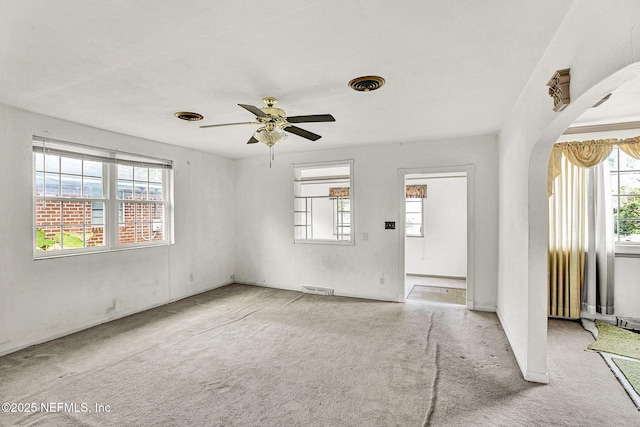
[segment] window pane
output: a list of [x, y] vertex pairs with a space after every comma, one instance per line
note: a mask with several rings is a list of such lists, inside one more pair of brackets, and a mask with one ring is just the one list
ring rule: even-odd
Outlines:
[[104, 226], [99, 226], [94, 225], [86, 228], [86, 232], [87, 236], [91, 236], [87, 240], [86, 245], [87, 247], [96, 246], [105, 246], [104, 231]]
[[151, 241], [151, 227], [149, 223], [143, 223], [141, 224], [137, 224], [135, 225], [136, 237], [136, 242], [144, 242]]
[[104, 202], [92, 202], [87, 204], [90, 206], [90, 215], [88, 215], [87, 222], [89, 222], [93, 225], [101, 225], [105, 224], [104, 217]]
[[122, 165], [118, 165], [118, 179], [122, 179], [133, 180], [133, 167], [131, 166]]
[[350, 213], [344, 212], [339, 212], [338, 215], [337, 220], [338, 218], [338, 224], [345, 226], [350, 225]]
[[611, 171], [619, 169], [618, 168], [618, 153], [619, 149], [616, 147], [614, 147], [611, 152], [608, 158], [610, 169]]
[[619, 201], [618, 197], [614, 196], [613, 198], [612, 196], [612, 205], [613, 217], [616, 218], [618, 217], [619, 205], [618, 206]]
[[61, 160], [61, 173], [67, 174], [71, 174], [82, 175], [82, 160], [78, 159], [62, 157]]
[[161, 220], [154, 220], [152, 224], [152, 240], [157, 241], [165, 240], [164, 239], [164, 234], [163, 225]]
[[422, 214], [420, 213], [407, 213], [406, 219], [406, 223], [409, 224], [416, 224], [421, 225], [422, 223]]
[[119, 180], [118, 183], [118, 197], [119, 199], [128, 200], [133, 199], [133, 181]]
[[620, 172], [620, 194], [640, 194], [640, 173], [636, 172]]
[[119, 244], [123, 244], [132, 243], [135, 241], [134, 234], [134, 224], [121, 224], [119, 227]]
[[35, 195], [41, 196], [44, 195], [44, 173], [40, 172], [36, 172], [35, 175]]
[[406, 227], [406, 235], [413, 236], [420, 236], [421, 234], [421, 226], [417, 224], [407, 224]]
[[635, 242], [640, 242], [640, 221], [636, 220], [619, 220], [617, 232], [620, 236], [620, 241]]
[[162, 200], [163, 198], [162, 188], [162, 184], [160, 183], [149, 183], [149, 200]]
[[133, 223], [135, 220], [135, 203], [121, 203], [119, 208], [120, 212], [119, 217], [119, 221], [122, 223]]
[[148, 183], [146, 182], [142, 182], [134, 181], [134, 199], [139, 200], [147, 200], [148, 198]]
[[61, 249], [65, 250], [69, 249], [76, 249], [85, 247], [85, 243], [84, 226], [80, 225], [76, 225], [72, 226], [62, 226], [62, 235], [56, 235], [55, 239], [60, 243]]
[[612, 173], [611, 176], [611, 190], [614, 195], [618, 194], [618, 174], [616, 173]]
[[60, 196], [60, 189], [59, 174], [54, 174], [46, 173], [45, 176], [45, 196]]
[[55, 239], [54, 241], [54, 236], [60, 233], [60, 227], [50, 226], [44, 226], [42, 227], [36, 227], [36, 241], [35, 245], [37, 251], [53, 250], [58, 248]]
[[417, 201], [409, 199], [408, 198], [406, 205], [406, 209], [407, 213], [418, 213], [422, 212], [422, 198]]
[[151, 220], [150, 215], [150, 206], [147, 204], [136, 204], [135, 217], [135, 222], [148, 222]]
[[83, 196], [87, 198], [103, 198], [103, 187], [102, 178], [98, 177], [89, 177], [85, 176], [83, 182]]
[[619, 218], [640, 218], [640, 197], [620, 197], [620, 205]]
[[148, 181], [148, 172], [149, 172], [148, 168], [140, 167], [134, 167], [134, 180], [139, 181]]
[[38, 171], [44, 171], [44, 157], [42, 153], [34, 153], [35, 165], [35, 170]]
[[59, 172], [59, 163], [60, 159], [59, 156], [49, 155], [45, 155], [44, 161], [45, 167], [45, 171], [48, 172]]
[[85, 224], [85, 205], [83, 202], [69, 201], [70, 202], [64, 201], [66, 202], [62, 202], [62, 218], [63, 224], [71, 225], [74, 224]]
[[150, 205], [151, 213], [151, 220], [154, 221], [160, 220], [164, 221], [164, 206], [161, 204], [153, 204], [155, 205]]
[[102, 177], [103, 173], [103, 164], [99, 162], [89, 161], [85, 160], [84, 163], [84, 172], [83, 172], [85, 176]]
[[621, 171], [626, 170], [640, 170], [640, 160], [637, 160], [627, 155], [624, 151], [620, 150], [619, 155], [620, 169]]
[[[297, 239], [306, 239], [311, 238], [310, 229], [310, 227], [304, 226], [296, 226], [294, 230], [294, 238]], [[306, 233], [309, 232], [309, 234]]]
[[81, 196], [81, 185], [82, 181], [81, 176], [71, 175], [61, 175], [61, 196], [73, 197], [77, 197]]
[[149, 180], [150, 182], [161, 183], [162, 181], [162, 169], [153, 168], [149, 168]]
[[35, 205], [36, 226], [57, 225], [61, 225], [61, 202], [57, 201], [50, 201], [38, 200]]

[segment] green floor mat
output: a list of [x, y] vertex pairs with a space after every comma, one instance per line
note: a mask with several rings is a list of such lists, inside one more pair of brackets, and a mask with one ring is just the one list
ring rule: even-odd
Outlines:
[[631, 385], [637, 394], [640, 394], [640, 361], [634, 361], [612, 357], [612, 360], [620, 370]]
[[595, 321], [598, 331], [598, 339], [587, 347], [591, 350], [605, 352], [633, 358], [640, 359], [640, 335], [598, 320]]

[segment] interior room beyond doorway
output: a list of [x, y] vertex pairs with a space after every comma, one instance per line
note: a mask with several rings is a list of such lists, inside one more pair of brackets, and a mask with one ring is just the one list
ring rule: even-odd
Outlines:
[[[406, 196], [405, 240], [405, 297], [431, 299], [435, 301], [466, 304], [467, 252], [467, 177], [465, 172], [449, 172], [447, 173], [413, 174], [405, 176]], [[417, 186], [425, 193], [417, 196], [408, 190]]]

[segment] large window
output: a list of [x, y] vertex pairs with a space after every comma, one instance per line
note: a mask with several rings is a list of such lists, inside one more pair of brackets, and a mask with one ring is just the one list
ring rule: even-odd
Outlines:
[[622, 243], [631, 243], [640, 244], [640, 161], [628, 155], [617, 147], [614, 147], [608, 159], [611, 172], [612, 206], [613, 210], [614, 231], [615, 241]]
[[353, 243], [353, 219], [352, 161], [294, 165], [294, 242], [311, 242], [349, 244]]
[[97, 148], [34, 137], [33, 151], [34, 167], [34, 240], [36, 257], [45, 257], [63, 253], [80, 253], [168, 243], [170, 221], [168, 217], [170, 197], [171, 161], [111, 152]]

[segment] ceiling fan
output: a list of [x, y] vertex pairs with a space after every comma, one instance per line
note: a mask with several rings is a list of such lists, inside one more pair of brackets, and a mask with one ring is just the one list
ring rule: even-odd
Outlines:
[[285, 113], [282, 109], [273, 106], [279, 101], [273, 97], [266, 97], [262, 99], [266, 106], [261, 108], [252, 105], [238, 104], [241, 107], [255, 115], [255, 121], [251, 122], [229, 123], [223, 124], [203, 125], [199, 128], [206, 128], [248, 124], [254, 124], [263, 125], [252, 135], [246, 144], [251, 144], [261, 142], [271, 147], [286, 138], [286, 134], [276, 131], [279, 129], [302, 137], [312, 141], [318, 140], [321, 136], [301, 128], [292, 124], [296, 123], [329, 122], [334, 122], [335, 118], [329, 114], [294, 116], [287, 117]]

